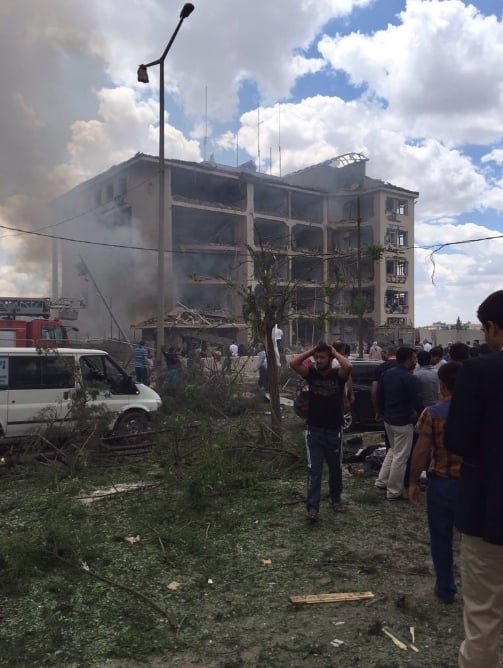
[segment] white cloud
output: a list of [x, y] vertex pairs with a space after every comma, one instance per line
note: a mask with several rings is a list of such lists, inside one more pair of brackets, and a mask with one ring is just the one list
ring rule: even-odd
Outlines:
[[[283, 174], [349, 151], [362, 151], [369, 157], [368, 174], [421, 193], [417, 207], [417, 239], [422, 244], [491, 235], [498, 230], [473, 224], [456, 225], [458, 214], [492, 207], [503, 212], [502, 148], [495, 144], [501, 138], [503, 33], [501, 20], [481, 15], [472, 5], [456, 0], [409, 0], [395, 24], [374, 33], [318, 38], [327, 21], [336, 18], [347, 23], [353, 8], [367, 8], [369, 19], [379, 6], [371, 0], [258, 0], [253, 3], [198, 0], [194, 13], [184, 24], [166, 60], [166, 132], [166, 156], [200, 161], [206, 86], [208, 91], [209, 136], [213, 126], [236, 117], [238, 95], [259, 89], [262, 169], [267, 169], [270, 150], [273, 158], [272, 173], [279, 174], [279, 142]], [[43, 203], [60, 191], [141, 151], [158, 154], [158, 68], [152, 68], [148, 87], [135, 82], [138, 64], [159, 58], [176, 24], [179, 7], [156, 0], [68, 2], [64, 0], [4, 0], [0, 5], [0, 56], [7, 65], [0, 74], [2, 84], [0, 178], [0, 223], [27, 228], [44, 224]], [[473, 319], [477, 303], [498, 284], [502, 243], [494, 241], [460, 246], [436, 254], [436, 286], [431, 285], [427, 251], [417, 250], [417, 322], [451, 318]], [[4, 236], [0, 289], [16, 288], [25, 295], [28, 283], [48, 292], [49, 244], [35, 238]], [[239, 139], [241, 162], [257, 155], [257, 100], [246, 100], [252, 110], [240, 116]], [[324, 93], [297, 100], [288, 97], [302, 76], [326, 72]], [[352, 101], [344, 101], [335, 77], [328, 79], [336, 71], [366, 90]], [[216, 140], [216, 149], [236, 150], [235, 132], [226, 132]], [[463, 145], [468, 142], [486, 145], [480, 168]], [[307, 51], [318, 39], [320, 58]], [[278, 134], [278, 99], [281, 103], [281, 140]]]
[[[120, 87], [113, 89], [102, 89], [96, 94], [99, 102], [98, 118], [88, 121], [76, 121], [72, 126], [72, 135], [68, 145], [70, 156], [69, 162], [56, 168], [54, 173], [57, 180], [61, 182], [64, 174], [67, 188], [129, 158], [140, 150], [152, 154], [157, 154], [159, 145], [159, 133], [158, 129], [159, 113], [158, 107], [152, 99], [142, 100], [137, 99], [133, 90], [125, 87]], [[165, 153], [167, 157], [199, 161], [201, 159], [198, 141], [186, 139], [181, 131], [166, 123], [165, 128]]]
[[[501, 273], [501, 266], [503, 259], [503, 238], [453, 245], [433, 253], [433, 249], [417, 248], [415, 252], [415, 312], [416, 324], [425, 325], [437, 320], [454, 323], [459, 315], [462, 321], [475, 321], [477, 307], [484, 297], [495, 290], [503, 288], [503, 279]], [[473, 223], [441, 225], [421, 223], [416, 226], [416, 244], [427, 246], [474, 240], [501, 235], [499, 231]]]
[[371, 35], [355, 33], [344, 36], [324, 36], [317, 47], [333, 68], [346, 72], [353, 84], [368, 86], [370, 92], [387, 101], [389, 112], [411, 137], [435, 136], [442, 141], [456, 145], [467, 143], [484, 143], [498, 139], [501, 135], [501, 117], [503, 110], [503, 23], [494, 16], [484, 16], [472, 5], [468, 5], [458, 0], [407, 0], [405, 11], [401, 12], [399, 25], [392, 25]]

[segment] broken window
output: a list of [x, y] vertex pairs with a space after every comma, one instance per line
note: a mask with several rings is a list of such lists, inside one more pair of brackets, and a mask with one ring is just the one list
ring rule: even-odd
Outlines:
[[325, 340], [325, 324], [323, 319], [314, 317], [310, 318], [306, 317], [300, 317], [292, 319], [292, 342], [304, 349], [310, 346], [316, 345], [320, 341]]
[[[336, 285], [340, 285], [349, 281], [354, 283], [358, 278], [358, 263], [356, 254], [351, 257], [339, 258], [335, 258], [329, 262], [329, 280], [335, 282]], [[360, 265], [360, 277], [363, 282], [368, 282], [374, 280], [374, 263], [371, 258], [362, 255]]]
[[322, 196], [314, 195], [296, 191], [291, 191], [291, 218], [299, 220], [304, 220], [321, 223], [323, 219], [323, 200]]
[[292, 280], [303, 282], [323, 282], [323, 260], [318, 257], [293, 256], [291, 262], [292, 263], [291, 270]]
[[255, 184], [254, 189], [254, 210], [261, 213], [273, 215], [280, 217], [288, 217], [288, 191], [283, 188], [274, 187]]
[[179, 298], [181, 303], [190, 308], [203, 313], [218, 312], [224, 312], [229, 314], [235, 312], [239, 312], [239, 307], [235, 302], [236, 296], [227, 286], [206, 284], [203, 289], [198, 285], [187, 283], [183, 283], [179, 285]]
[[202, 251], [198, 252], [190, 251], [175, 254], [173, 266], [175, 274], [183, 279], [201, 283], [201, 290], [205, 281], [220, 280], [224, 279], [234, 281], [238, 280], [238, 271], [241, 264], [238, 253], [229, 253]]
[[344, 220], [353, 220], [357, 221], [358, 217], [363, 221], [372, 218], [374, 215], [374, 199], [373, 195], [361, 195], [345, 201], [342, 210], [342, 215]]
[[405, 282], [408, 272], [408, 264], [406, 260], [400, 258], [398, 259], [390, 259], [386, 260], [386, 277], [388, 281], [397, 282]]
[[287, 255], [279, 255], [271, 253], [264, 253], [254, 258], [254, 277], [259, 281], [261, 273], [265, 270], [270, 270], [273, 277], [277, 279], [287, 281], [289, 277], [289, 260]]
[[295, 224], [292, 229], [292, 250], [323, 251], [323, 230], [319, 227], [308, 225]]
[[329, 306], [327, 295], [325, 290], [318, 288], [297, 288], [292, 298], [292, 307], [293, 313], [316, 314], [325, 312]]
[[245, 216], [219, 211], [215, 211], [191, 208], [180, 206], [172, 206], [173, 242], [176, 247], [216, 246], [227, 247], [237, 246], [244, 242], [246, 234], [246, 220]]
[[399, 215], [408, 215], [408, 202], [406, 199], [402, 199], [390, 197], [387, 197], [386, 200], [385, 209], [386, 213], [394, 214]]
[[[344, 253], [357, 250], [358, 246], [358, 230], [356, 226], [350, 227], [339, 227], [335, 229], [329, 230], [329, 247], [331, 251], [338, 253]], [[373, 230], [370, 225], [360, 226], [360, 244], [362, 249], [373, 244]]]
[[289, 231], [288, 226], [281, 222], [258, 218], [256, 218], [254, 226], [254, 243], [257, 247], [286, 249], [288, 247], [289, 235]]
[[106, 186], [106, 199], [107, 201], [111, 201], [113, 199], [114, 195], [114, 186], [113, 182], [109, 182]]
[[389, 227], [386, 229], [385, 240], [384, 239], [386, 248], [390, 247], [405, 248], [407, 245], [408, 239], [408, 235], [406, 230], [401, 229], [398, 227]]
[[171, 173], [171, 189], [173, 198], [210, 204], [217, 206], [242, 210], [246, 209], [246, 183], [237, 178], [217, 174], [211, 171], [206, 172], [201, 169], [194, 169], [172, 168]]
[[390, 290], [385, 291], [385, 313], [408, 313], [408, 293], [404, 291]]

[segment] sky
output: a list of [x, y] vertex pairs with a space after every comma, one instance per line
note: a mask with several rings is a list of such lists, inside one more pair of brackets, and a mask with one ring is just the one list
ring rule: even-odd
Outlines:
[[[279, 0], [272, 1], [195, 0], [195, 9], [183, 25], [165, 61], [165, 157], [199, 161], [212, 155], [217, 162], [232, 165], [260, 158], [260, 170], [279, 176], [353, 150], [367, 155], [367, 175], [420, 193], [415, 209], [415, 326], [437, 322], [476, 321], [476, 308], [489, 292], [503, 288], [503, 239], [492, 238], [503, 234], [503, 6], [500, 0]], [[135, 81], [138, 64], [159, 59], [176, 25], [182, 3], [171, 0], [2, 0], [0, 7], [1, 102], [0, 113], [0, 295], [50, 295], [50, 244], [42, 238], [17, 231], [23, 229], [58, 235], [58, 226], [48, 223], [47, 203], [64, 191], [139, 152], [158, 154], [158, 72], [152, 67], [148, 86]]]

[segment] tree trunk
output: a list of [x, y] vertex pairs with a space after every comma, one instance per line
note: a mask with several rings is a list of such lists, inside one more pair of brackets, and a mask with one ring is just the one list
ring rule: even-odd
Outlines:
[[282, 420], [280, 404], [279, 389], [279, 371], [274, 347], [272, 339], [272, 328], [266, 327], [266, 338], [265, 345], [267, 361], [268, 378], [271, 412], [271, 419], [272, 441], [274, 445], [282, 445]]

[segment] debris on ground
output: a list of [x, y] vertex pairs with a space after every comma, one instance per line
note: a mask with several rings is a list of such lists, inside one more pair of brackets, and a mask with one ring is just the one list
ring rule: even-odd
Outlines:
[[346, 593], [328, 593], [313, 595], [304, 595], [290, 596], [289, 599], [292, 604], [307, 604], [324, 603], [339, 602], [361, 600], [374, 598], [374, 594], [371, 592], [348, 592]]

